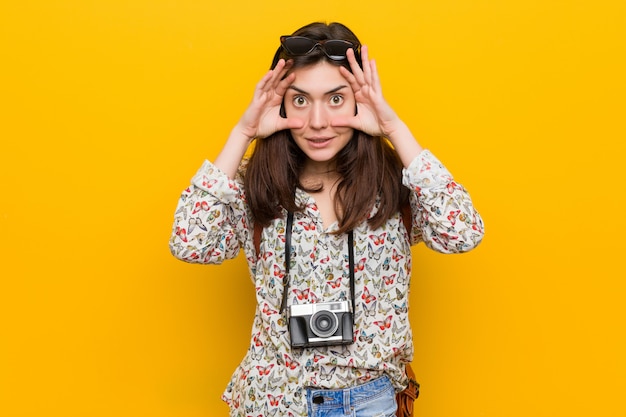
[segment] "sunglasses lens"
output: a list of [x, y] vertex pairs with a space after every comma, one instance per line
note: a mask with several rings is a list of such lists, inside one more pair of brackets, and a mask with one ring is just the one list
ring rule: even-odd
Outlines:
[[297, 55], [305, 55], [309, 53], [315, 46], [316, 42], [310, 39], [303, 37], [294, 36], [292, 37], [287, 37], [283, 39], [283, 44], [286, 50], [292, 54]]
[[346, 58], [347, 50], [353, 47], [352, 43], [347, 41], [339, 40], [330, 40], [325, 42], [324, 48], [328, 57], [334, 60], [341, 60]]
[[339, 61], [346, 59], [347, 50], [355, 47], [351, 42], [344, 40], [335, 40], [317, 41], [301, 36], [282, 36], [281, 41], [282, 45], [287, 52], [292, 55], [306, 55], [311, 53], [318, 45], [330, 59]]

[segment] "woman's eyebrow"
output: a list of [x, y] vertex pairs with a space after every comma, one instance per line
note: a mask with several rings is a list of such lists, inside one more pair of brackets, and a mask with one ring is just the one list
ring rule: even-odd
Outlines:
[[[339, 86], [334, 88], [323, 94], [325, 95], [332, 94], [337, 92], [343, 89], [348, 87], [348, 85], [341, 85]], [[293, 90], [301, 94], [307, 95], [311, 94], [293, 85], [290, 85], [288, 88]]]

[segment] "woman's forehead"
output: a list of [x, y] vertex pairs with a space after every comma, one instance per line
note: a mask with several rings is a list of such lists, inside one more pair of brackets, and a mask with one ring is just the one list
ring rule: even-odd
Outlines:
[[323, 61], [313, 65], [299, 68], [292, 71], [295, 75], [295, 79], [292, 85], [292, 90], [309, 93], [320, 93], [325, 94], [334, 92], [343, 87], [349, 87], [348, 82], [341, 73], [338, 66]]

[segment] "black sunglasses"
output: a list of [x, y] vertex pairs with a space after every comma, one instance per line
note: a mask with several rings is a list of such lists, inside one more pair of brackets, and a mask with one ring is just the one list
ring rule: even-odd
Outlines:
[[338, 40], [334, 39], [328, 40], [321, 40], [317, 41], [301, 36], [281, 36], [280, 40], [282, 46], [289, 54], [294, 56], [310, 54], [315, 48], [319, 47], [329, 59], [337, 61], [343, 60], [347, 58], [347, 49], [353, 49], [357, 54], [360, 46], [356, 46], [351, 42], [344, 40]]

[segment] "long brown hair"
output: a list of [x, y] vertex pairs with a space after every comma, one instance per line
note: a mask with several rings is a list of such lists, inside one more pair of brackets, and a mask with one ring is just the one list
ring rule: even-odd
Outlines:
[[[402, 185], [402, 162], [394, 149], [385, 138], [371, 136], [355, 129], [352, 139], [336, 156], [336, 168], [340, 178], [335, 196], [335, 209], [339, 216], [339, 230], [335, 233], [343, 233], [354, 228], [367, 218], [371, 228], [378, 228], [404, 205], [408, 202], [408, 189]], [[249, 206], [255, 223], [265, 227], [274, 219], [281, 216], [282, 208], [294, 212], [305, 209], [296, 205], [294, 197], [296, 187], [310, 192], [320, 190], [303, 187], [300, 180], [306, 157], [296, 144], [289, 130], [283, 130], [263, 139], [256, 140], [244, 178], [244, 185]], [[314, 40], [337, 39], [348, 40], [357, 47], [357, 61], [361, 64], [358, 48], [360, 43], [356, 35], [341, 23], [312, 23], [294, 32], [293, 36], [304, 36]], [[325, 60], [335, 65], [341, 65], [350, 70], [347, 60], [339, 61], [329, 60], [319, 48], [309, 54], [301, 56], [291, 56], [282, 48], [278, 48], [272, 64], [273, 68], [280, 58], [293, 60], [292, 69], [301, 68]], [[370, 212], [378, 200], [378, 211], [369, 219]]]

